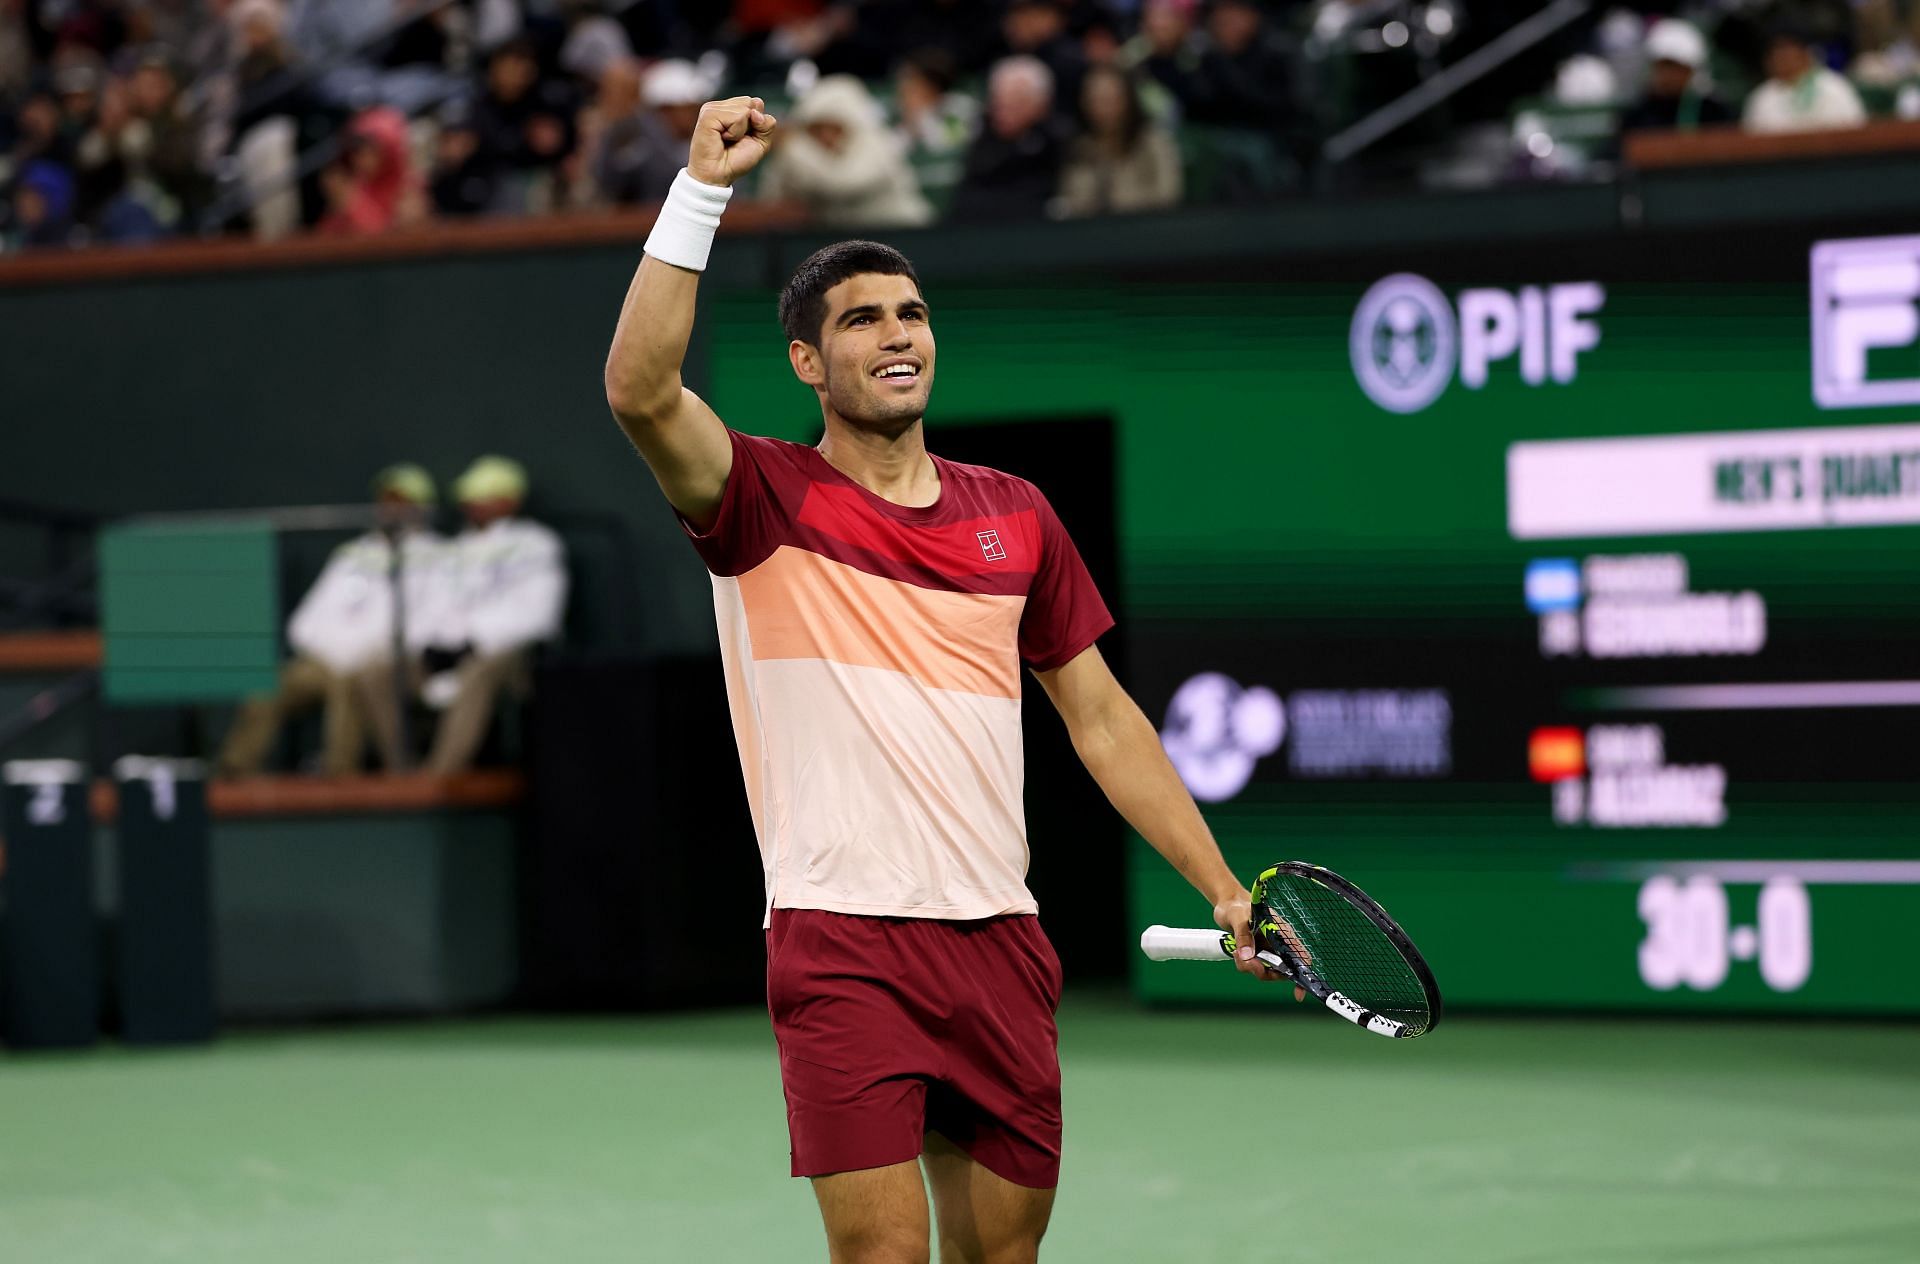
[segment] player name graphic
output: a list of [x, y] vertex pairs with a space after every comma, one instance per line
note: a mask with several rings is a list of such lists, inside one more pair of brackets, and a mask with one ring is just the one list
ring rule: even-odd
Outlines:
[[1690, 593], [1686, 558], [1674, 553], [1588, 557], [1583, 565], [1569, 558], [1537, 559], [1526, 568], [1525, 589], [1528, 608], [1539, 615], [1539, 646], [1544, 657], [1642, 658], [1753, 655], [1764, 649], [1767, 638], [1767, 605], [1759, 593], [1751, 591]]
[[1716, 828], [1726, 823], [1726, 771], [1720, 764], [1675, 765], [1665, 762], [1665, 735], [1658, 725], [1596, 725], [1584, 731], [1573, 727], [1536, 728], [1529, 741], [1529, 769], [1534, 780], [1551, 785], [1553, 818], [1561, 826], [1586, 824], [1602, 828], [1686, 827]]

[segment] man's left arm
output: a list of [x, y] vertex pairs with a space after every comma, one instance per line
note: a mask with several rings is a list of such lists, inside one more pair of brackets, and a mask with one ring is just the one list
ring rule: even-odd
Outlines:
[[1157, 731], [1111, 672], [1097, 648], [1091, 646], [1060, 667], [1035, 673], [1065, 722], [1077, 754], [1119, 813], [1213, 906], [1216, 924], [1233, 934], [1237, 945], [1236, 964], [1241, 971], [1265, 979], [1283, 978], [1255, 958], [1248, 890], [1228, 868], [1217, 844], [1191, 796], [1164, 751]]

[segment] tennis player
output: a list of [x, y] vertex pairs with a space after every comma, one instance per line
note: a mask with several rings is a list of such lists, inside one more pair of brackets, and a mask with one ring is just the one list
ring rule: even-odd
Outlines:
[[766, 156], [776, 124], [757, 97], [707, 103], [626, 298], [604, 375], [608, 401], [711, 571], [731, 712], [762, 859], [767, 899], [768, 993], [788, 1108], [793, 1175], [813, 1178], [833, 1262], [872, 1264], [928, 1260], [930, 1188], [944, 1262], [1034, 1261], [1058, 1184], [1062, 1129], [1055, 1021], [1061, 970], [1027, 891], [1019, 664], [1033, 670], [1065, 721], [1079, 756], [1116, 807], [1213, 906], [1215, 922], [1238, 937], [1241, 971], [1277, 978], [1252, 956], [1247, 888], [1230, 870], [1148, 721], [1110, 672], [1094, 642], [1114, 623], [1071, 540], [1041, 492], [1021, 478], [929, 455], [921, 425], [937, 367], [929, 308], [908, 259], [883, 244], [843, 241], [805, 260], [780, 297], [790, 369], [818, 398], [826, 434], [817, 448], [734, 432], [680, 381], [699, 277], [732, 185]]

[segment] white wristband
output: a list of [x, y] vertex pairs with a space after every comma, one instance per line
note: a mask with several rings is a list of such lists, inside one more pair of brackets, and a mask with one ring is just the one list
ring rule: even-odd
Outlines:
[[645, 252], [665, 263], [695, 271], [705, 271], [715, 232], [732, 193], [731, 187], [718, 187], [698, 181], [683, 167], [676, 176], [645, 245]]

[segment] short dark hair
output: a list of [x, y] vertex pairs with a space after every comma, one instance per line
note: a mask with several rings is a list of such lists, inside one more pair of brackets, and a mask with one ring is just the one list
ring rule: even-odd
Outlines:
[[873, 241], [851, 240], [824, 247], [801, 263], [786, 285], [779, 300], [779, 318], [788, 339], [818, 346], [827, 316], [826, 295], [835, 285], [860, 274], [906, 276], [919, 289], [920, 281], [910, 261], [895, 248]]
[[1766, 32], [1769, 49], [1774, 44], [1784, 42], [1812, 50], [1816, 50], [1820, 42], [1819, 35], [1813, 25], [1800, 16], [1789, 13], [1778, 17], [1767, 25]]
[[529, 37], [523, 35], [511, 38], [499, 45], [492, 53], [488, 59], [489, 64], [509, 58], [517, 58], [532, 62], [537, 66], [540, 61], [539, 46]]
[[930, 46], [916, 49], [901, 60], [901, 68], [917, 74], [928, 81], [942, 95], [952, 91], [960, 76], [956, 59], [945, 49]]

